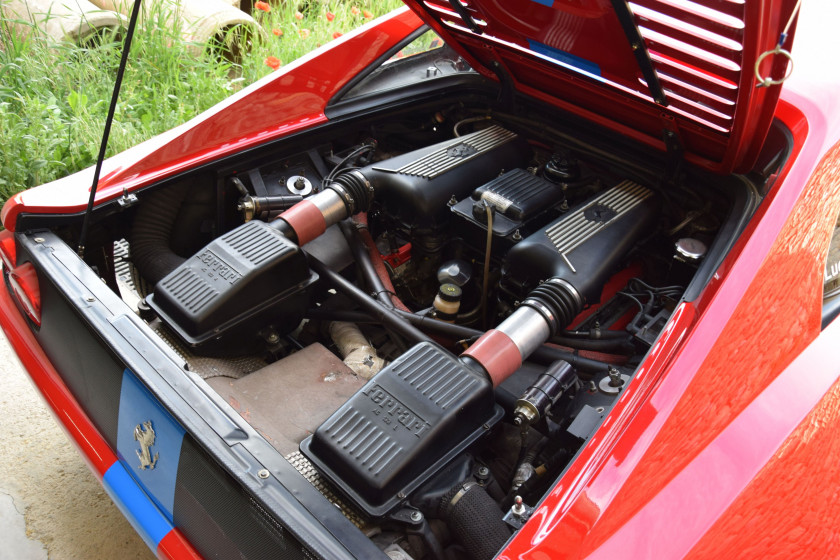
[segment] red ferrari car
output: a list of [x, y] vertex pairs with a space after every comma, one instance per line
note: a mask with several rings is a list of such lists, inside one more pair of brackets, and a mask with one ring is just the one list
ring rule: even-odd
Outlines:
[[2, 210], [0, 322], [33, 380], [121, 510], [160, 558], [531, 558], [836, 557], [840, 552], [837, 528], [838, 374], [840, 265], [838, 131], [823, 90], [783, 89], [798, 8], [797, 0], [516, 0], [407, 0], [408, 5], [286, 67], [181, 127], [105, 161], [95, 190], [92, 169], [16, 195]]

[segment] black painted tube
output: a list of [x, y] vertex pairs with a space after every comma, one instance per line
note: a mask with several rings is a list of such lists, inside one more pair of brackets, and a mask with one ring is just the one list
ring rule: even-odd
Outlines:
[[310, 266], [323, 280], [327, 281], [362, 308], [365, 312], [388, 328], [392, 330], [412, 343], [427, 342], [433, 342], [427, 335], [397, 314], [393, 310], [374, 300], [347, 279], [331, 269], [318, 259], [307, 253], [307, 258]]
[[355, 227], [345, 220], [338, 224], [341, 231], [347, 241], [359, 271], [375, 296], [378, 301], [387, 307], [392, 308], [394, 307], [391, 297], [381, 280], [376, 271], [367, 248]]
[[550, 339], [551, 343], [583, 350], [590, 350], [604, 352], [612, 352], [623, 355], [630, 355], [634, 350], [630, 336], [625, 333], [625, 337], [617, 338], [593, 339], [575, 338], [560, 336], [555, 336]]
[[[587, 374], [604, 373], [609, 370], [610, 364], [596, 360], [582, 357], [570, 352], [550, 346], [544, 345], [534, 351], [529, 360], [545, 365], [549, 365], [558, 360], [566, 360], [583, 376]], [[469, 339], [479, 337], [483, 332], [472, 328], [440, 321], [427, 317], [399, 310], [393, 310], [394, 313], [420, 329], [425, 330], [431, 333], [458, 339]], [[306, 312], [305, 317], [317, 320], [334, 320], [358, 323], [374, 323], [379, 321], [368, 313], [356, 311], [311, 309]]]

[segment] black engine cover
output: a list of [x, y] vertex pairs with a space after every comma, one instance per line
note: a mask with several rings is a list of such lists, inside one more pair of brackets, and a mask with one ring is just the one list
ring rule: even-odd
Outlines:
[[378, 516], [386, 514], [408, 495], [488, 430], [502, 416], [502, 410], [494, 405], [492, 384], [486, 377], [471, 370], [448, 352], [430, 343], [420, 343], [407, 351], [372, 379], [301, 444], [301, 450], [329, 479], [368, 514]]
[[259, 221], [250, 221], [216, 239], [161, 280], [155, 288], [155, 293], [147, 298], [149, 305], [178, 336], [198, 353], [218, 355], [247, 352], [258, 342], [257, 332], [270, 324], [282, 334], [297, 327], [308, 304], [308, 287], [318, 279], [309, 269], [304, 255], [298, 247], [269, 225]]
[[512, 132], [497, 126], [492, 126], [483, 130], [407, 153], [369, 166], [359, 170], [371, 183], [376, 193], [375, 199], [388, 214], [397, 218], [407, 227], [433, 227], [449, 217], [449, 208], [447, 204], [452, 197], [459, 199], [469, 194], [476, 184], [480, 184], [497, 176], [500, 170], [521, 167], [527, 160], [528, 148], [523, 138]]
[[600, 193], [514, 246], [508, 253], [503, 265], [503, 286], [518, 296], [525, 296], [542, 281], [554, 277], [561, 278], [573, 286], [586, 303], [598, 302], [603, 286], [642, 235], [650, 231], [659, 207], [658, 197], [649, 189], [628, 180]]

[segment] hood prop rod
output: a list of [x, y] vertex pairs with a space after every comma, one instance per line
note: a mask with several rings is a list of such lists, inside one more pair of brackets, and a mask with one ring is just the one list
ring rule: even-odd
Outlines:
[[87, 233], [89, 218], [92, 212], [103, 162], [119, 94], [132, 40], [138, 17], [142, 0], [135, 0], [131, 14], [126, 35], [109, 108], [105, 123], [103, 134], [97, 159], [88, 202], [82, 225], [77, 251], [79, 257], [84, 258], [85, 242]]
[[634, 55], [652, 96], [655, 102], [662, 106], [668, 106], [668, 101], [653, 65], [643, 39], [638, 28], [635, 23], [633, 14], [626, 0], [610, 0], [623, 30], [629, 42]]

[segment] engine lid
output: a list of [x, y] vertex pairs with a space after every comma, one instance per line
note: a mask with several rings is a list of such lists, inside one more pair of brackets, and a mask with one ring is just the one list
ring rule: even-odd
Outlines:
[[[795, 11], [796, 0], [522, 0], [404, 0], [407, 4], [481, 72], [511, 82], [516, 89], [665, 151], [676, 136], [687, 160], [719, 173], [744, 172], [752, 167], [771, 123], [781, 86], [756, 87], [755, 66], [763, 52], [773, 50]], [[785, 74], [788, 58], [776, 54], [759, 60], [760, 76], [779, 78]], [[789, 50], [793, 29], [792, 25], [782, 45]]]

